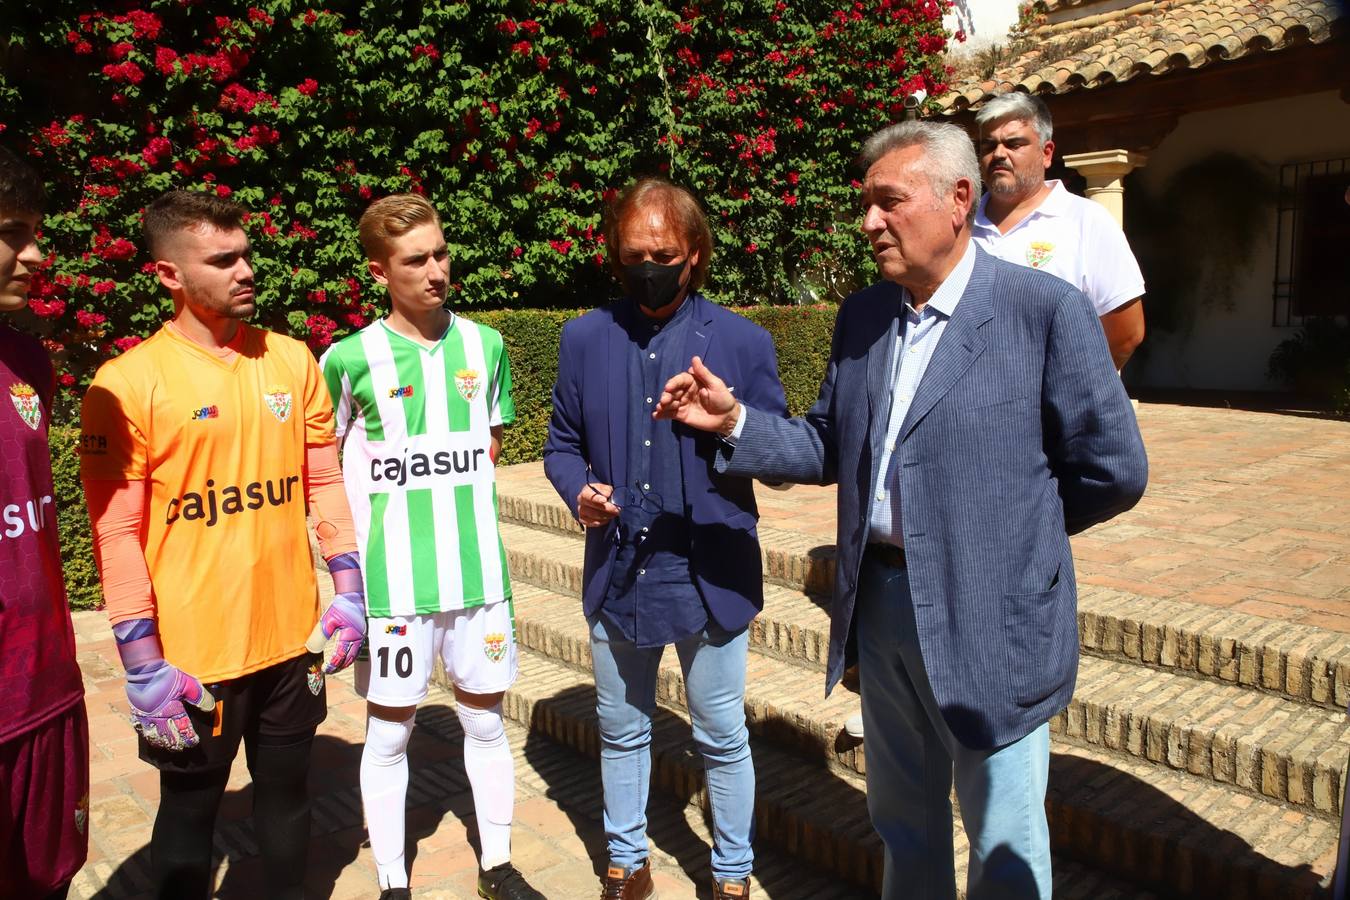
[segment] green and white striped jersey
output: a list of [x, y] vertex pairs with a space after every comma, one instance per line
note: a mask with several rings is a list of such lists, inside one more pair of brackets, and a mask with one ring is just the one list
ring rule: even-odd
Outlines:
[[506, 560], [497, 525], [495, 474], [490, 454], [491, 426], [514, 421], [509, 365], [500, 332], [455, 315], [443, 338], [429, 348], [394, 332], [382, 319], [330, 347], [320, 364], [336, 410], [338, 439], [342, 442], [344, 481], [355, 523], [365, 581], [368, 613], [375, 618], [477, 607], [511, 598]]

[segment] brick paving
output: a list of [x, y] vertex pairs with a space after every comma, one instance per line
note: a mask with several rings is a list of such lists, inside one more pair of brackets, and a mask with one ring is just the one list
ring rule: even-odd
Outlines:
[[[1144, 403], [1139, 414], [1153, 467], [1149, 493], [1136, 510], [1074, 540], [1083, 590], [1116, 594], [1138, 604], [1197, 604], [1247, 622], [1265, 620], [1277, 631], [1292, 622], [1350, 634], [1350, 424], [1296, 415]], [[114, 648], [101, 613], [76, 614], [80, 659], [88, 689], [93, 765], [90, 862], [75, 881], [74, 896], [137, 897], [146, 895], [146, 848], [156, 800], [156, 775], [136, 758]], [[515, 860], [550, 897], [592, 897], [603, 852], [597, 764], [513, 723], [509, 731], [518, 762]], [[419, 897], [475, 897], [472, 804], [461, 766], [458, 725], [448, 696], [434, 693], [424, 709], [410, 752], [413, 770], [409, 820], [415, 890]], [[365, 714], [347, 679], [330, 679], [330, 714], [315, 749], [316, 816], [308, 894], [317, 897], [375, 897], [377, 891], [361, 818], [356, 778]], [[653, 787], [651, 831], [658, 884], [668, 898], [706, 895], [707, 828], [697, 806], [665, 797]], [[759, 491], [764, 531], [784, 537], [784, 544], [826, 556], [834, 535], [833, 490], [798, 486], [787, 492]], [[259, 894], [258, 854], [248, 824], [247, 776], [240, 763], [226, 799], [217, 839], [219, 896]], [[767, 847], [759, 853], [758, 895], [772, 898], [854, 896], [854, 891]], [[501, 471], [503, 506], [518, 501], [556, 507], [556, 497], [536, 463]], [[1134, 757], [1166, 754], [1173, 769], [1212, 765], [1198, 756], [1175, 759], [1170, 735], [1119, 738]], [[1255, 790], [1296, 803], [1311, 803], [1294, 794], [1302, 778]], [[1312, 770], [1305, 793], [1319, 810], [1331, 804]], [[541, 563], [559, 568], [544, 583], [571, 576], [575, 560], [554, 557]], [[1069, 733], [1094, 729], [1092, 716], [1067, 719]], [[1164, 789], [1160, 776], [1141, 758], [1138, 775]], [[566, 518], [544, 508], [542, 514], [560, 519], [536, 524], [576, 530]], [[1158, 634], [1153, 654], [1167, 665], [1167, 636]], [[1292, 848], [1306, 860], [1321, 853], [1322, 840], [1315, 846]], [[793, 631], [791, 656], [811, 658]], [[1244, 684], [1263, 679], [1277, 667], [1257, 667]], [[1112, 823], [1091, 823], [1079, 818], [1078, 825], [1095, 833]], [[1287, 679], [1269, 688], [1299, 697]], [[1203, 636], [1195, 650], [1202, 671], [1205, 647]], [[1341, 705], [1324, 689], [1329, 709]], [[1289, 655], [1288, 672], [1303, 672]], [[1216, 796], [1215, 803], [1250, 800]], [[1134, 636], [1148, 652], [1149, 636]]]
[[[1133, 511], [1073, 539], [1079, 582], [1149, 598], [1174, 599], [1350, 633], [1350, 423], [1299, 413], [1264, 412], [1145, 403], [1139, 406], [1140, 425], [1150, 457], [1150, 481], [1146, 496]], [[763, 526], [806, 534], [829, 546], [835, 539], [835, 499], [833, 487], [795, 486], [785, 491], [757, 490]], [[512, 466], [500, 474], [501, 492], [550, 503], [557, 499], [539, 463]]]

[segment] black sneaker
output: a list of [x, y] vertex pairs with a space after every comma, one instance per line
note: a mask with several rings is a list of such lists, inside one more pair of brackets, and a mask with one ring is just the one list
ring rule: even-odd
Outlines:
[[485, 900], [546, 900], [544, 895], [530, 886], [509, 861], [480, 872], [478, 878], [478, 895]]
[[409, 888], [386, 888], [381, 892], [379, 900], [410, 900], [411, 896]]

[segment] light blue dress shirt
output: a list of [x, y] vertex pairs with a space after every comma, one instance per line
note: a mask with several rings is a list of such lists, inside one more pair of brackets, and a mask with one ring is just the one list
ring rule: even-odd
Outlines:
[[901, 467], [892, 463], [903, 423], [934, 352], [957, 305], [967, 286], [976, 258], [975, 243], [971, 241], [960, 261], [925, 304], [917, 311], [912, 305], [910, 292], [903, 288], [904, 320], [896, 338], [890, 409], [877, 482], [872, 493], [869, 521], [869, 541], [894, 544], [903, 547], [900, 482]]

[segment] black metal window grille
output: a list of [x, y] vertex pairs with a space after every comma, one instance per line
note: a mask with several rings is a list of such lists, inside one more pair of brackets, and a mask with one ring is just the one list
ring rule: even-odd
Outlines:
[[1350, 319], [1350, 157], [1286, 164], [1280, 167], [1276, 227], [1276, 269], [1274, 279], [1272, 322], [1273, 326], [1296, 326], [1311, 318]]

